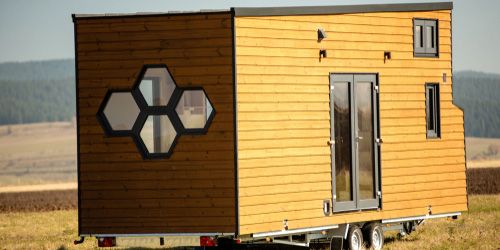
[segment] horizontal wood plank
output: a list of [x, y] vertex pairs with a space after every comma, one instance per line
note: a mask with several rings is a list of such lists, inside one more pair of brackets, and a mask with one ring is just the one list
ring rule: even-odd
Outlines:
[[[79, 112], [79, 166], [81, 202], [81, 232], [93, 234], [99, 233], [222, 232], [233, 232], [235, 224], [234, 135], [232, 61], [232, 38], [230, 13], [221, 15], [201, 14], [174, 16], [126, 17], [104, 19], [77, 19], [78, 98]], [[144, 160], [131, 137], [107, 137], [96, 118], [97, 112], [107, 91], [111, 89], [132, 89], [140, 70], [144, 64], [166, 64], [179, 87], [203, 87], [217, 113], [205, 135], [181, 135], [170, 159]]]
[[[466, 210], [465, 187], [465, 173], [463, 112], [452, 103], [451, 40], [450, 11], [426, 11], [422, 12], [377, 13], [334, 15], [236, 17], [236, 42], [238, 121], [240, 228], [242, 234], [281, 230], [283, 220], [288, 220], [289, 228], [299, 228], [401, 217], [425, 215], [430, 204], [435, 212], [452, 212]], [[324, 199], [331, 199], [331, 150], [327, 142], [330, 138], [330, 116], [329, 75], [335, 72], [378, 73], [380, 92], [380, 106], [382, 187], [383, 211], [350, 212], [324, 217], [321, 207]], [[413, 54], [413, 18], [439, 18], [439, 58], [415, 58]], [[441, 113], [441, 139], [431, 140], [426, 138], [425, 85], [429, 82], [440, 83]], [[316, 32], [319, 26], [327, 31], [329, 37], [318, 43]], [[327, 49], [327, 58], [318, 58], [318, 49]], [[391, 60], [384, 60], [384, 51], [391, 51]]]

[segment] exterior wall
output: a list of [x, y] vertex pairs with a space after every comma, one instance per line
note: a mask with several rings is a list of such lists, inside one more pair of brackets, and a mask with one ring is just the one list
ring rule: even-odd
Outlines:
[[[238, 157], [240, 234], [283, 230], [283, 220], [288, 219], [289, 229], [426, 214], [430, 204], [434, 214], [467, 210], [463, 118], [463, 112], [452, 104], [451, 25], [451, 11], [435, 11], [297, 16], [235, 17], [236, 43]], [[342, 213], [325, 217], [322, 208], [323, 200], [332, 198], [330, 149], [326, 142], [330, 140], [329, 76], [330, 72], [379, 73], [380, 93], [380, 118], [381, 136], [384, 142], [381, 147], [382, 210]], [[439, 58], [414, 58], [413, 53], [413, 17], [439, 19]], [[425, 82], [436, 82], [440, 84], [441, 102], [441, 139], [426, 139]], [[326, 30], [328, 37], [318, 44], [316, 30], [321, 27]], [[328, 57], [319, 60], [319, 49], [327, 49]], [[384, 62], [384, 51], [392, 51], [392, 59]], [[443, 83], [443, 72], [447, 77]]]
[[[231, 13], [204, 14], [124, 17], [76, 19], [76, 31], [78, 76], [79, 176], [80, 202], [79, 234], [129, 233], [184, 233], [207, 232], [235, 232], [234, 141], [232, 59]], [[170, 159], [143, 160], [131, 137], [107, 137], [95, 116], [108, 89], [131, 89], [143, 64], [166, 64], [179, 87], [203, 86], [217, 113], [206, 135], [181, 136]]]

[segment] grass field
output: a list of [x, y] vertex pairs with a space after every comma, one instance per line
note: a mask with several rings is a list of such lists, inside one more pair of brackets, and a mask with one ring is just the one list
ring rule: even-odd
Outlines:
[[68, 122], [56, 122], [54, 123], [43, 123], [20, 125], [16, 125], [0, 126], [0, 186], [5, 186], [52, 183], [71, 182], [76, 182], [76, 131], [74, 125]]
[[[72, 182], [76, 181], [76, 130], [74, 124], [69, 122], [55, 122], [53, 123], [42, 123], [19, 125], [8, 125], [0, 126], [0, 187], [5, 186], [38, 184]], [[469, 168], [484, 167], [500, 167], [500, 139], [476, 138], [466, 138], [468, 166]]]
[[[457, 220], [437, 219], [430, 220], [418, 227], [416, 232], [399, 240], [394, 233], [386, 235], [386, 242], [385, 249], [497, 249], [500, 244], [498, 233], [500, 229], [500, 195], [475, 195], [469, 197], [470, 204], [469, 211], [464, 213]], [[16, 213], [6, 213], [0, 214], [0, 249], [96, 249], [96, 239], [88, 239], [81, 245], [75, 246], [71, 243], [77, 238], [77, 211], [73, 210], [63, 211]]]
[[469, 168], [492, 167], [500, 167], [500, 138], [482, 138], [466, 137], [466, 148], [467, 164]]
[[386, 236], [386, 244], [384, 249], [483, 249], [499, 249], [500, 243], [500, 238], [498, 232], [500, 229], [500, 195], [475, 195], [469, 196], [469, 211], [464, 213], [456, 220], [441, 219], [429, 220], [417, 228], [417, 232], [398, 240], [396, 234], [392, 233]]
[[[76, 206], [76, 190], [69, 190], [16, 193], [23, 189], [22, 185], [76, 182], [76, 136], [74, 124], [60, 122], [23, 125], [0, 126], [0, 190], [15, 189], [12, 193], [0, 193], [0, 249], [96, 249], [95, 240], [87, 241], [83, 245], [73, 246], [72, 242], [77, 236], [77, 210], [47, 211], [45, 210], [71, 209]], [[388, 234], [386, 249], [499, 249], [500, 239], [495, 233], [500, 230], [500, 172], [500, 139], [466, 138], [467, 151], [469, 188], [470, 193], [491, 193], [495, 195], [470, 195], [470, 211], [455, 221], [431, 220], [424, 224], [413, 234], [397, 241], [395, 234]]]

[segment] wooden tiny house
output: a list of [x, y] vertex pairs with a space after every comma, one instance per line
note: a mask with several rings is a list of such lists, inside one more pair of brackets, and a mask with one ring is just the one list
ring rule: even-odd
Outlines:
[[454, 216], [467, 209], [463, 112], [452, 103], [451, 3], [420, 3], [373, 5], [266, 8], [233, 8], [227, 11], [118, 15], [75, 15], [78, 119], [79, 232], [81, 236], [164, 235], [192, 234], [246, 239], [334, 229], [346, 224], [401, 222], [436, 217]]

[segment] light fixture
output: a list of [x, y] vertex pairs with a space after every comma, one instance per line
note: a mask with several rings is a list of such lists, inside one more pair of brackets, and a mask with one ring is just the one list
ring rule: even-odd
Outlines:
[[320, 50], [319, 54], [320, 58], [326, 58], [327, 56], [327, 51], [324, 49], [320, 49]]
[[323, 211], [325, 216], [331, 215], [330, 214], [330, 200], [324, 200], [323, 203]]
[[391, 52], [389, 51], [384, 51], [384, 62], [385, 64], [386, 60], [390, 60], [391, 58]]
[[325, 38], [327, 38], [327, 35], [325, 31], [323, 30], [325, 29], [320, 28], [319, 27], [317, 31], [318, 37], [318, 42], [320, 42]]

